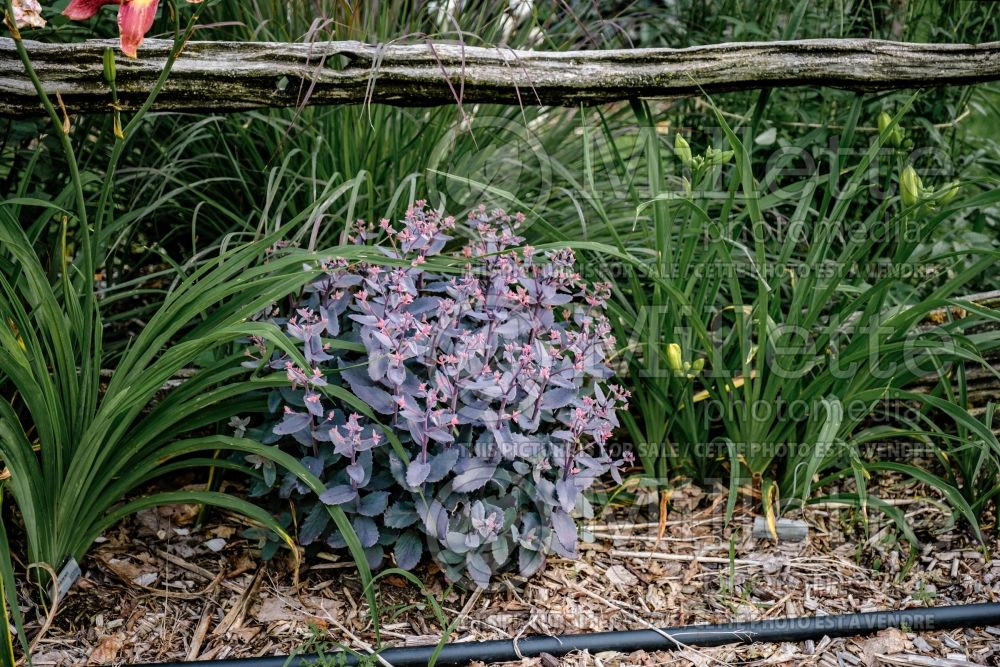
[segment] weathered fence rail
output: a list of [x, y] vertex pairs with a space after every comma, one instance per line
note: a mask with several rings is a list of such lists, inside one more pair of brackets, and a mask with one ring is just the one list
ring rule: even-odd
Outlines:
[[[345, 104], [371, 102], [408, 106], [485, 102], [531, 105], [594, 104], [641, 97], [674, 97], [752, 88], [821, 85], [860, 90], [883, 90], [961, 84], [1000, 80], [1000, 41], [978, 45], [906, 43], [858, 39], [817, 39], [796, 41], [731, 43], [687, 48], [549, 52], [439, 44], [376, 46], [355, 42], [288, 43], [192, 42], [187, 44], [157, 102], [158, 109], [185, 111], [231, 111], [302, 104]], [[24, 41], [47, 92], [58, 93], [69, 111], [103, 111], [110, 108], [110, 93], [103, 77], [102, 52], [116, 42], [94, 40], [71, 45]], [[161, 71], [172, 43], [147, 39], [137, 60], [118, 58], [119, 100], [124, 109], [135, 107], [143, 100]], [[27, 116], [41, 113], [33, 86], [24, 74], [11, 39], [0, 39], [0, 116]]]

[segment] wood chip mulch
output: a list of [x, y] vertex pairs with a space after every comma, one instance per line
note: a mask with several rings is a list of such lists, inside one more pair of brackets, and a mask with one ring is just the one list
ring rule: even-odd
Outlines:
[[[925, 543], [913, 558], [892, 524], [872, 510], [866, 528], [857, 509], [817, 504], [796, 515], [810, 525], [807, 539], [794, 544], [752, 537], [753, 507], [748, 504], [726, 527], [724, 493], [713, 496], [691, 486], [674, 493], [664, 533], [659, 538], [655, 497], [614, 511], [588, 526], [578, 560], [550, 559], [542, 572], [526, 581], [512, 575], [501, 576], [486, 590], [448, 586], [441, 574], [426, 567], [418, 574], [441, 604], [449, 622], [461, 617], [452, 641], [508, 639], [530, 635], [590, 632], [1000, 601], [1000, 540], [994, 527], [984, 546], [973, 540], [934, 494], [914, 486], [902, 490], [896, 502]], [[375, 636], [356, 574], [344, 558], [323, 554], [305, 559], [296, 577], [289, 555], [264, 564], [257, 559], [257, 543], [244, 538], [239, 517], [215, 514], [206, 526], [195, 529], [196, 507], [176, 506], [142, 512], [106, 535], [83, 563], [83, 572], [35, 648], [34, 665], [105, 665], [282, 655], [342, 644], [360, 652], [370, 648]], [[888, 630], [874, 636], [788, 644], [739, 645], [668, 652], [605, 653], [523, 659], [519, 665], [705, 665], [929, 666], [1000, 665], [1000, 618], [995, 626], [940, 632]], [[430, 605], [409, 582], [392, 575], [379, 585], [383, 645], [435, 644], [442, 631]], [[26, 608], [30, 637], [44, 624], [43, 609]]]

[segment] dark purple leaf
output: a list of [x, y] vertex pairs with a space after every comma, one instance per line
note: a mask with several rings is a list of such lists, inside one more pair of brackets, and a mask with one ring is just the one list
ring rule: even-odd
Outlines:
[[419, 518], [414, 508], [413, 503], [405, 501], [398, 501], [391, 506], [385, 514], [383, 520], [387, 527], [400, 529], [405, 528], [417, 522]]
[[455, 531], [448, 531], [445, 536], [444, 543], [448, 550], [455, 553], [464, 553], [478, 544], [470, 546], [467, 539], [468, 535]]
[[423, 546], [424, 540], [416, 533], [412, 531], [407, 531], [400, 536], [395, 545], [394, 552], [397, 566], [405, 570], [412, 570], [419, 562], [423, 553]]
[[562, 510], [557, 508], [552, 513], [552, 523], [558, 545], [553, 543], [552, 547], [562, 546], [562, 552], [570, 554], [574, 554], [576, 549], [577, 539], [577, 531], [575, 523], [571, 516]]
[[404, 310], [412, 315], [416, 316], [436, 310], [440, 301], [440, 297], [420, 297], [411, 302]]
[[394, 452], [390, 452], [389, 456], [390, 472], [394, 480], [402, 487], [406, 487], [405, 476], [406, 469], [402, 460]]
[[432, 500], [428, 503], [423, 500], [419, 500], [421, 504], [417, 506], [417, 511], [429, 536], [438, 539], [447, 534], [448, 524], [447, 526], [448, 516], [447, 512], [438, 500]]
[[493, 574], [493, 570], [482, 555], [477, 552], [470, 552], [466, 558], [466, 563], [467, 571], [470, 577], [480, 588], [486, 588]]
[[374, 520], [368, 517], [360, 516], [356, 516], [351, 519], [351, 524], [357, 534], [359, 540], [364, 548], [372, 547], [378, 540], [379, 532]]
[[342, 288], [354, 287], [358, 285], [362, 282], [362, 277], [356, 274], [344, 272], [338, 275], [334, 278], [333, 287]]
[[458, 447], [453, 447], [443, 451], [429, 459], [431, 469], [425, 481], [435, 483], [442, 480], [447, 474], [451, 472], [458, 460], [460, 455], [460, 451]]
[[578, 391], [574, 388], [570, 388], [556, 387], [545, 392], [542, 397], [541, 408], [548, 410], [556, 410], [570, 405], [578, 396]]
[[292, 438], [301, 445], [306, 448], [310, 448], [313, 446], [314, 442], [311, 429], [308, 428], [292, 433]]
[[452, 491], [463, 493], [476, 490], [484, 486], [493, 476], [497, 468], [497, 464], [484, 459], [467, 459], [469, 462], [460, 473], [455, 476], [452, 482]]
[[306, 359], [311, 365], [332, 359], [334, 358], [324, 350], [321, 338], [317, 335], [313, 335], [308, 337], [303, 348], [303, 353]]
[[308, 413], [286, 412], [281, 422], [274, 427], [273, 432], [278, 435], [287, 435], [299, 432], [309, 428], [312, 423], [312, 417]]
[[418, 443], [423, 443], [426, 438], [426, 429], [424, 425], [423, 416], [403, 410], [400, 415], [405, 423], [413, 440]]
[[545, 561], [545, 557], [544, 552], [521, 547], [518, 551], [519, 571], [520, 576], [529, 577], [537, 572], [541, 568]]
[[431, 470], [431, 465], [428, 463], [424, 463], [414, 459], [407, 468], [406, 477], [407, 484], [411, 487], [419, 487], [425, 482]]
[[354, 500], [357, 496], [357, 490], [349, 485], [338, 485], [325, 490], [319, 497], [320, 501], [327, 505], [340, 505]]
[[454, 443], [455, 439], [451, 432], [450, 427], [446, 426], [440, 426], [432, 429], [428, 430], [427, 435], [431, 439], [444, 444], [449, 444]]
[[336, 308], [335, 306], [330, 308], [321, 308], [320, 311], [322, 316], [326, 323], [326, 331], [329, 336], [336, 337], [340, 335], [340, 323]]
[[381, 348], [375, 347], [368, 347], [369, 354], [368, 365], [368, 375], [371, 380], [378, 382], [384, 379], [388, 368], [389, 362], [388, 357]]
[[262, 471], [264, 484], [268, 487], [273, 487], [276, 480], [276, 467], [273, 461], [267, 459], [262, 465]]
[[322, 504], [315, 504], [307, 514], [300, 526], [298, 538], [300, 543], [304, 546], [312, 544], [323, 532], [329, 523], [330, 518], [326, 507]]
[[507, 539], [503, 538], [493, 541], [491, 548], [491, 555], [494, 562], [501, 566], [505, 565], [510, 557], [510, 544]]
[[363, 369], [351, 368], [346, 368], [341, 371], [342, 376], [347, 380], [353, 394], [370, 406], [375, 411], [382, 414], [392, 414], [394, 410], [394, 404], [389, 393], [373, 384]]
[[365, 557], [370, 568], [374, 570], [379, 568], [384, 558], [384, 548], [380, 545], [374, 545], [374, 546], [364, 549]]
[[347, 465], [346, 471], [350, 479], [358, 485], [363, 483], [365, 476], [365, 471], [362, 465], [357, 463]]
[[[360, 500], [358, 507], [358, 512], [365, 516], [373, 517], [382, 514], [386, 509], [388, 502], [389, 493], [386, 491], [374, 491], [363, 496]], [[387, 521], [385, 525], [389, 525]]]
[[312, 456], [305, 456], [299, 462], [311, 473], [315, 476], [320, 477], [323, 475], [324, 463], [323, 459]]
[[564, 305], [571, 302], [572, 298], [571, 294], [560, 293], [562, 294], [555, 294], [544, 299], [545, 305], [556, 306]]
[[401, 362], [398, 363], [390, 362], [387, 368], [386, 374], [386, 378], [393, 387], [403, 384], [405, 377], [405, 368]]
[[571, 480], [559, 479], [555, 484], [556, 494], [560, 505], [565, 512], [570, 512], [576, 504], [577, 489]]
[[323, 417], [324, 413], [324, 407], [319, 395], [314, 392], [308, 392], [306, 395], [305, 406], [310, 414], [315, 417]]

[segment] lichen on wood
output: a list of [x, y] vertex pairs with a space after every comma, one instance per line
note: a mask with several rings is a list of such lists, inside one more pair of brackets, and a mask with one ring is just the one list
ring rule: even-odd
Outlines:
[[[860, 39], [817, 39], [794, 41], [730, 43], [677, 49], [664, 48], [551, 52], [450, 44], [372, 45], [351, 41], [300, 43], [232, 42], [191, 42], [187, 44], [155, 106], [161, 110], [217, 112], [308, 104], [384, 103], [405, 106], [432, 106], [459, 102], [540, 105], [598, 104], [635, 98], [677, 97], [744, 89], [822, 85], [857, 90], [883, 90], [977, 83], [1000, 79], [1000, 42], [976, 45], [907, 43]], [[60, 95], [69, 112], [109, 110], [110, 93], [103, 77], [102, 54], [114, 41], [94, 40], [69, 45], [24, 41], [46, 90]], [[167, 40], [145, 40], [139, 59], [118, 58], [117, 79], [122, 109], [140, 106], [161, 71], [172, 43]], [[10, 38], [0, 39], [0, 116], [27, 116], [42, 112]]]

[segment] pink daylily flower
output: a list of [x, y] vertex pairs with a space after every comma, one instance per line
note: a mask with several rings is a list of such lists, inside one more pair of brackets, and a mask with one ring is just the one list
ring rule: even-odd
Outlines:
[[[104, 5], [113, 4], [120, 5], [118, 20], [121, 48], [124, 54], [133, 58], [137, 57], [137, 49], [142, 44], [145, 34], [150, 30], [156, 14], [159, 0], [72, 0], [62, 13], [73, 20], [85, 20], [94, 16]], [[188, 0], [188, 2], [197, 3], [202, 0]]]

